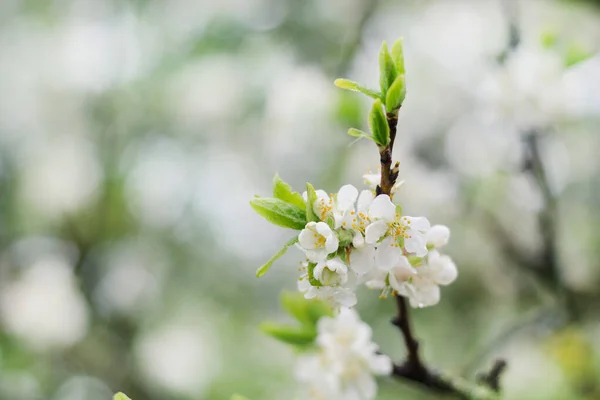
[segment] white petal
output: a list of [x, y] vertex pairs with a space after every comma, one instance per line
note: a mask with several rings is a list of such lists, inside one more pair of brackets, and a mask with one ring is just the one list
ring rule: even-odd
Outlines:
[[391, 239], [387, 239], [377, 249], [375, 255], [375, 262], [378, 268], [385, 270], [390, 270], [394, 267], [398, 265], [402, 256], [402, 250], [398, 247], [390, 245]]
[[354, 208], [354, 204], [358, 196], [358, 190], [352, 185], [344, 185], [339, 189], [337, 196], [337, 203], [338, 209], [345, 211]]
[[440, 248], [444, 246], [448, 243], [450, 235], [450, 231], [448, 227], [443, 225], [433, 225], [427, 232], [426, 236], [427, 244], [434, 246], [436, 248]]
[[325, 245], [325, 249], [327, 254], [330, 254], [338, 250], [339, 244], [339, 240], [336, 234], [332, 233], [329, 237], [327, 237]]
[[440, 299], [440, 291], [439, 286], [435, 285], [416, 286], [415, 284], [413, 295], [409, 299], [412, 307], [419, 308], [430, 306], [432, 306], [438, 303]]
[[412, 229], [424, 232], [428, 231], [430, 228], [430, 223], [427, 218], [423, 217], [413, 217], [405, 216], [407, 217], [402, 217], [408, 219], [410, 222], [410, 226]]
[[375, 251], [374, 247], [370, 246], [364, 246], [360, 248], [354, 248], [350, 254], [350, 265], [353, 271], [359, 274], [365, 274], [374, 267], [375, 261]]
[[371, 173], [367, 174], [364, 174], [363, 177], [364, 183], [373, 188], [380, 184], [381, 178], [381, 174], [379, 173]]
[[396, 207], [390, 199], [388, 195], [379, 195], [374, 199], [369, 208], [368, 214], [370, 218], [375, 220], [380, 219], [384, 220], [388, 222], [392, 222], [395, 218], [396, 210], [395, 212]]
[[458, 272], [456, 266], [452, 260], [449, 256], [439, 255], [433, 259], [429, 258], [428, 262], [430, 266], [434, 271], [434, 278], [437, 283], [443, 285], [448, 285], [452, 283], [458, 276]]
[[392, 368], [392, 363], [390, 358], [386, 355], [381, 354], [377, 354], [372, 356], [369, 360], [369, 366], [372, 372], [377, 375], [387, 375], [391, 374]]
[[408, 230], [407, 234], [412, 237], [405, 239], [404, 248], [410, 253], [414, 253], [417, 257], [423, 257], [428, 254], [428, 250], [426, 246], [426, 242], [425, 237], [418, 232], [414, 230]]
[[321, 249], [317, 249], [313, 250], [305, 250], [305, 254], [308, 259], [312, 262], [317, 263], [326, 259], [327, 257], [327, 253]]
[[307, 277], [305, 277], [298, 279], [297, 286], [297, 287], [300, 292], [304, 292], [308, 291], [311, 286], [310, 282], [309, 282]]
[[322, 278], [323, 271], [326, 267], [327, 261], [322, 261], [318, 263], [317, 264], [313, 270], [313, 277], [321, 282]]
[[387, 222], [383, 220], [378, 220], [368, 225], [365, 231], [365, 239], [366, 243], [374, 245], [379, 239], [385, 235], [389, 228], [389, 226]]
[[334, 296], [334, 300], [342, 306], [345, 307], [354, 307], [357, 303], [357, 299], [356, 295], [352, 290], [344, 288], [338, 288]]
[[299, 242], [300, 246], [304, 249], [314, 249], [316, 244], [315, 231], [309, 228], [309, 224], [315, 224], [312, 222], [308, 224], [307, 223], [307, 228], [303, 229], [300, 233], [298, 237]]
[[356, 383], [360, 389], [362, 395], [359, 399], [374, 399], [377, 393], [377, 385], [375, 380], [373, 376], [369, 373], [365, 371], [365, 373], [359, 375], [358, 380], [357, 378]]
[[352, 241], [352, 245], [356, 248], [359, 248], [365, 245], [365, 240], [362, 234], [362, 233], [357, 231], [354, 236]]
[[328, 236], [332, 234], [332, 231], [328, 224], [324, 222], [319, 222], [315, 224], [315, 228], [317, 233], [327, 238]]
[[368, 190], [362, 190], [358, 198], [356, 210], [359, 212], [367, 213], [369, 207], [373, 201], [375, 197], [374, 193], [372, 191]]

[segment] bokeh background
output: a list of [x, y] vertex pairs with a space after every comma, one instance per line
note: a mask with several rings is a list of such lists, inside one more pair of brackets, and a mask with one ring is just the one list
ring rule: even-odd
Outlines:
[[[362, 186], [362, 175], [379, 163], [374, 145], [344, 135], [349, 126], [365, 129], [368, 100], [333, 87], [332, 80], [342, 76], [377, 86], [377, 52], [381, 41], [405, 37], [408, 95], [400, 119], [394, 158], [401, 161], [400, 178], [407, 181], [399, 195], [406, 213], [449, 225], [453, 233], [448, 251], [459, 267], [459, 281], [444, 290], [441, 305], [413, 312], [415, 328], [429, 364], [471, 378], [501, 356], [509, 363], [502, 385], [507, 399], [600, 399], [600, 54], [600, 10], [598, 2], [537, 0], [510, 1], [492, 0], [1, 0], [0, 9], [0, 400], [105, 400], [120, 389], [136, 400], [226, 400], [236, 391], [255, 400], [294, 399], [293, 350], [262, 335], [257, 327], [262, 320], [287, 320], [277, 303], [281, 289], [294, 290], [300, 252], [292, 250], [259, 281], [253, 272], [291, 236], [254, 215], [247, 202], [255, 194], [267, 195], [275, 171], [299, 190], [307, 180], [331, 193], [347, 182]], [[359, 310], [385, 352], [400, 360], [404, 353], [401, 337], [390, 323], [394, 303], [366, 290], [359, 293]], [[433, 399], [438, 397], [390, 379], [381, 380], [380, 399]]]

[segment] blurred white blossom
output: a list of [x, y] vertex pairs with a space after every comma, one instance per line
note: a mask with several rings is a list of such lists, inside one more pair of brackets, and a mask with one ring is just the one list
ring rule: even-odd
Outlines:
[[317, 348], [315, 352], [302, 355], [298, 360], [296, 370], [296, 377], [304, 385], [310, 399], [321, 400], [371, 400], [375, 398], [377, 391], [377, 386], [374, 376], [381, 375], [390, 375], [392, 368], [391, 360], [386, 355], [378, 354], [378, 347], [371, 339], [372, 333], [371, 329], [366, 323], [362, 322], [355, 311], [348, 309], [342, 309], [339, 315], [333, 318], [327, 317], [321, 318], [318, 323], [318, 335], [316, 340]]
[[191, 397], [201, 397], [204, 392], [212, 381], [220, 372], [218, 345], [217, 339], [205, 329], [193, 324], [174, 323], [176, 324], [167, 324], [153, 331], [149, 331], [139, 338], [135, 349], [139, 367], [143, 375], [153, 384], [167, 391]]
[[70, 346], [82, 339], [86, 334], [88, 326], [88, 311], [85, 301], [78, 288], [72, 273], [72, 267], [62, 258], [55, 256], [48, 256], [41, 259], [26, 269], [20, 279], [4, 285], [0, 298], [0, 308], [2, 320], [9, 332], [20, 337], [29, 345], [34, 348], [43, 350], [49, 348]]

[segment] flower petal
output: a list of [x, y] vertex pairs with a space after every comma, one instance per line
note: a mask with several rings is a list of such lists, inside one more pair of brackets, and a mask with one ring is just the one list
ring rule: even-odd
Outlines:
[[352, 185], [348, 184], [341, 187], [337, 195], [337, 206], [339, 210], [344, 211], [349, 210], [353, 208], [358, 196], [358, 190]]
[[444, 246], [448, 243], [450, 235], [450, 231], [448, 227], [443, 225], [433, 225], [427, 232], [426, 237], [428, 245], [432, 245], [436, 248], [440, 248]]
[[388, 222], [392, 222], [395, 218], [395, 212], [396, 206], [393, 204], [388, 195], [379, 195], [374, 199], [369, 208], [368, 214], [370, 218], [375, 220], [380, 219]]
[[375, 255], [375, 262], [378, 268], [389, 271], [390, 270], [398, 265], [402, 256], [402, 250], [398, 247], [392, 245], [391, 238], [385, 240], [382, 244], [378, 246]]
[[364, 274], [371, 270], [375, 264], [375, 248], [371, 246], [364, 246], [360, 248], [354, 248], [350, 254], [350, 266], [352, 270], [359, 274]]
[[373, 201], [375, 197], [375, 196], [372, 191], [368, 190], [362, 190], [358, 198], [356, 210], [359, 212], [367, 213], [369, 207]]
[[411, 237], [405, 239], [404, 247], [409, 253], [413, 253], [419, 257], [423, 257], [428, 254], [428, 249], [427, 249], [425, 237], [417, 231], [411, 229], [406, 232]]
[[379, 239], [385, 235], [389, 228], [388, 223], [383, 220], [378, 220], [368, 225], [365, 231], [365, 239], [366, 243], [374, 245]]
[[430, 228], [430, 223], [427, 218], [423, 217], [411, 217], [408, 216], [404, 217], [405, 218], [409, 221], [410, 221], [410, 227], [415, 230], [422, 232], [427, 232]]

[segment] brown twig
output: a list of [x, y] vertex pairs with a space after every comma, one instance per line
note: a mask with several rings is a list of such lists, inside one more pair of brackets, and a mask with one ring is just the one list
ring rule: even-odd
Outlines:
[[478, 381], [488, 386], [495, 392], [500, 392], [500, 379], [502, 374], [505, 370], [507, 366], [507, 362], [502, 359], [496, 359], [489, 372], [484, 374], [479, 374]]
[[[397, 314], [392, 323], [399, 328], [402, 334], [407, 351], [407, 357], [403, 364], [394, 365], [392, 375], [398, 378], [403, 378], [440, 393], [463, 399], [495, 399], [495, 395], [484, 388], [459, 379], [444, 376], [426, 367], [420, 356], [419, 349], [419, 343], [412, 331], [409, 309], [404, 297], [396, 295]], [[390, 142], [385, 148], [380, 150], [381, 174], [381, 181], [377, 189], [377, 194], [391, 195], [392, 188], [396, 181], [398, 174], [398, 167], [397, 163], [392, 169], [392, 153], [397, 130], [397, 113], [387, 113], [387, 118], [390, 134]]]

